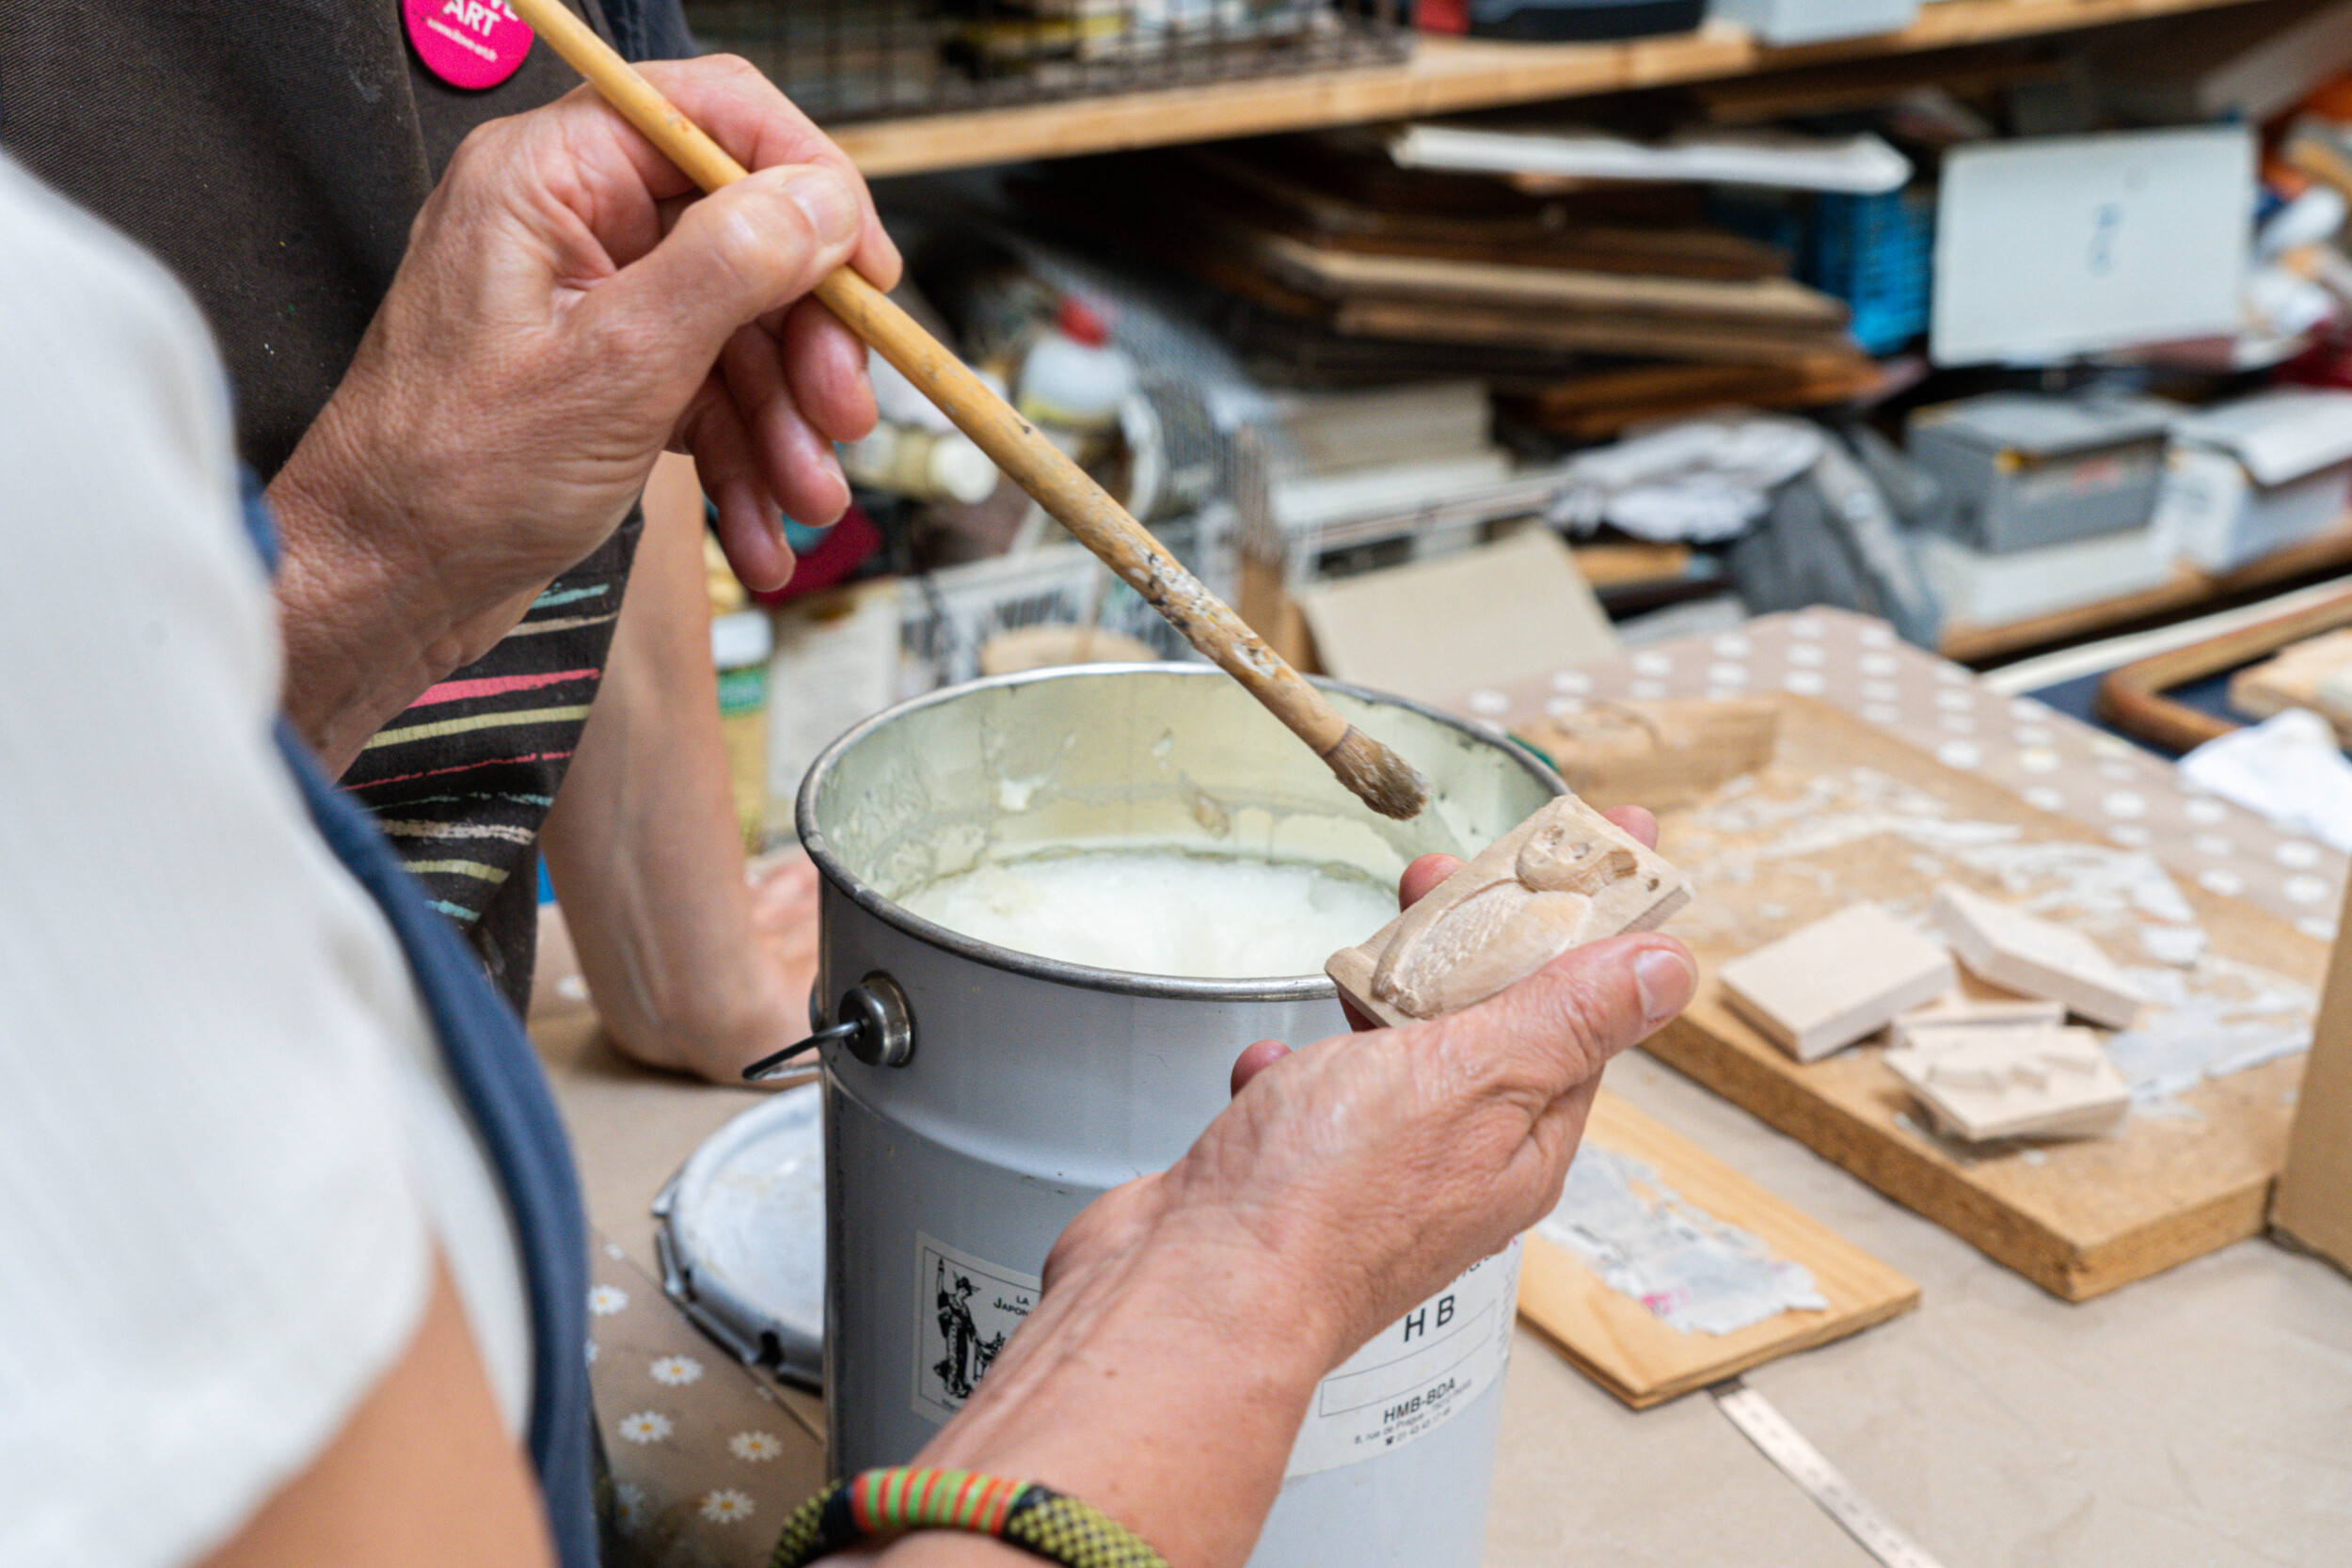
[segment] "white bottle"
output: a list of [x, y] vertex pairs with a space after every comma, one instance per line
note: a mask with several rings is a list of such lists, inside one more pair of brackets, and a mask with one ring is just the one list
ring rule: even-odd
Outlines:
[[860, 484], [922, 500], [951, 500], [971, 504], [987, 499], [996, 488], [999, 474], [993, 461], [969, 438], [952, 430], [943, 433], [881, 421], [867, 436], [836, 448], [846, 475]]
[[1136, 387], [1136, 366], [1124, 353], [1109, 344], [1107, 327], [1100, 314], [1073, 296], [1062, 298], [1055, 326], [1030, 349], [1020, 369], [1016, 407], [1037, 423], [1087, 434], [1107, 432], [1116, 422], [1120, 404]]

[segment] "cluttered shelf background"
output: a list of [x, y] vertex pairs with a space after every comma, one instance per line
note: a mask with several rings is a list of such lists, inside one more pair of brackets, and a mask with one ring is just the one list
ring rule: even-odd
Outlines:
[[[1300, 62], [1276, 56], [1250, 70], [1203, 66], [1164, 85], [1139, 67], [1041, 88], [966, 85], [961, 94], [943, 90], [924, 61], [903, 67], [895, 84], [875, 71], [868, 55], [887, 34], [887, 6], [866, 8], [857, 32], [826, 31], [819, 17], [805, 16], [797, 34], [784, 26], [793, 8], [759, 0], [698, 0], [688, 8], [703, 41], [751, 57], [805, 103], [870, 178], [1491, 108], [1951, 49], [2249, 4], [2250, 0], [1935, 0], [1899, 29], [1778, 47], [1736, 23], [1712, 22], [1691, 31], [1619, 41], [1544, 43], [1436, 35], [1412, 40], [1409, 49], [1374, 41], [1326, 45]], [[963, 106], [960, 98], [994, 98], [984, 106]]]
[[[1422, 0], [1418, 12], [1395, 0], [697, 0], [688, 10], [702, 40], [760, 63], [860, 161], [911, 261], [902, 299], [1072, 450], [1216, 590], [1303, 667], [1437, 702], [1779, 610], [1823, 603], [1882, 617], [1913, 643], [1979, 667], [2274, 594], [2352, 567], [2352, 264], [2336, 244], [2352, 187], [2352, 0]], [[898, 697], [977, 673], [1080, 658], [1187, 657], [1161, 625], [882, 366], [882, 428], [843, 454], [859, 499], [849, 526], [804, 539], [803, 577], [762, 614], [798, 671], [820, 660], [839, 680], [780, 683], [771, 701], [769, 827], [781, 832], [798, 770], [831, 734]]]

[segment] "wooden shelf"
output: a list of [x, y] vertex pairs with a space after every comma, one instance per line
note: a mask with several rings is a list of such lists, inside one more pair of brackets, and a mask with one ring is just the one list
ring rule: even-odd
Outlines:
[[1770, 49], [1730, 24], [1710, 24], [1699, 31], [1614, 44], [1530, 44], [1425, 37], [1404, 63], [830, 127], [829, 132], [870, 178], [1446, 113], [1744, 75], [1773, 69], [1958, 47], [2240, 4], [2253, 0], [1932, 0], [1911, 27], [1897, 33], [1790, 49]]
[[1982, 664], [2034, 650], [2119, 631], [2135, 623], [2177, 615], [2179, 611], [2215, 607], [2236, 596], [2352, 569], [2352, 517], [2326, 533], [2225, 574], [2213, 575], [2182, 565], [2170, 582], [2136, 594], [2004, 626], [1980, 626], [1961, 623], [1947, 625], [1939, 641], [1939, 653], [1960, 663]]

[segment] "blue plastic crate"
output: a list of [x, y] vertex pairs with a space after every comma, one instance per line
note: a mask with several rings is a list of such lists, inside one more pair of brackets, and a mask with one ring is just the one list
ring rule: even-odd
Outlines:
[[1928, 327], [1935, 205], [1933, 190], [1915, 185], [1899, 191], [1872, 195], [1820, 194], [1814, 200], [1798, 271], [1804, 281], [1849, 303], [1852, 336], [1872, 355], [1890, 354]]

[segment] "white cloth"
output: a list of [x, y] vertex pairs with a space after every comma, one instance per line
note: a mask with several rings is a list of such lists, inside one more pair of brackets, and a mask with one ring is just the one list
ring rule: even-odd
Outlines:
[[1728, 411], [1722, 414], [1637, 429], [1616, 443], [1578, 453], [1561, 471], [1561, 488], [1547, 506], [1548, 520], [1581, 533], [1590, 533], [1606, 522], [1641, 540], [1713, 543], [1738, 536], [1768, 510], [1772, 490], [1812, 466], [1822, 451], [1820, 429], [1801, 420]]
[[2335, 848], [2352, 853], [2352, 768], [2328, 721], [2307, 709], [2289, 708], [2251, 727], [2237, 729], [2196, 748], [2178, 760], [2177, 770], [2182, 781], [2260, 813], [2286, 831], [2321, 839]]
[[438, 1058], [389, 928], [312, 833], [269, 737], [280, 672], [266, 586], [239, 523], [223, 379], [195, 311], [157, 268], [0, 160], [0, 1562], [99, 1568], [185, 1562], [218, 1544], [330, 1440], [416, 1331], [438, 1230], [504, 1410], [518, 1427], [528, 1391], [527, 1323], [506, 1217], [471, 1132], [437, 1079]]

